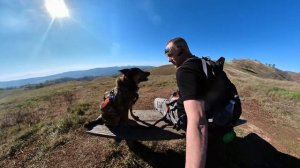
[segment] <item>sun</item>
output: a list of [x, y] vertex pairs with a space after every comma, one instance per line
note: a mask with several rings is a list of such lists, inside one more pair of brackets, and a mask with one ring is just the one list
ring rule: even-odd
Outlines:
[[45, 0], [45, 6], [47, 10], [48, 11], [52, 18], [61, 18], [68, 17], [69, 15], [69, 11], [64, 1], [65, 0]]

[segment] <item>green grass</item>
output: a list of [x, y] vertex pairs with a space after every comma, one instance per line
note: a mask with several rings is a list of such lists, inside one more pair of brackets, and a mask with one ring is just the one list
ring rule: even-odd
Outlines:
[[92, 103], [85, 102], [81, 102], [72, 106], [71, 107], [69, 110], [72, 112], [70, 113], [75, 113], [75, 114], [83, 116], [84, 115], [89, 111], [91, 110]]
[[74, 114], [68, 115], [68, 116], [58, 120], [57, 124], [56, 125], [56, 129], [59, 131], [57, 132], [61, 134], [65, 134], [67, 133], [74, 128], [74, 127], [79, 126], [85, 122], [86, 118], [87, 117], [82, 116], [81, 114], [75, 113]]
[[300, 92], [294, 91], [289, 91], [285, 89], [277, 87], [274, 87], [269, 90], [273, 92], [274, 92], [282, 96], [292, 99], [300, 101]]

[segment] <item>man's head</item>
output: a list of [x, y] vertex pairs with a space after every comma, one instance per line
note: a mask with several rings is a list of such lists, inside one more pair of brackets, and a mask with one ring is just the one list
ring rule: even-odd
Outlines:
[[179, 67], [184, 61], [192, 55], [186, 42], [183, 38], [179, 37], [177, 38], [171, 39], [166, 45], [165, 51], [165, 55], [168, 57], [169, 61], [170, 62], [176, 66], [174, 67]]

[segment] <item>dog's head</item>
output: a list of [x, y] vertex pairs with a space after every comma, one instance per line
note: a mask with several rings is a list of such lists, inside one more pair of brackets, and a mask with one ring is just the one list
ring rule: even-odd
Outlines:
[[147, 81], [148, 79], [149, 74], [150, 76], [150, 72], [144, 71], [138, 68], [132, 68], [128, 69], [124, 69], [120, 70], [121, 73], [128, 78], [133, 80], [136, 84], [139, 84], [140, 82]]

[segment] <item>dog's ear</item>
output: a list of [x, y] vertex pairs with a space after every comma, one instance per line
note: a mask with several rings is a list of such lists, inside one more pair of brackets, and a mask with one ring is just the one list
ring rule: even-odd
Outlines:
[[124, 74], [126, 76], [130, 76], [131, 74], [131, 70], [129, 69], [123, 69], [119, 71]]

